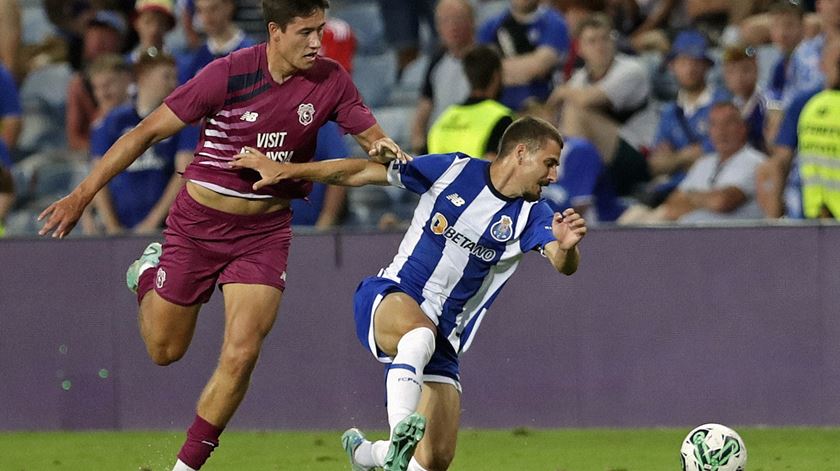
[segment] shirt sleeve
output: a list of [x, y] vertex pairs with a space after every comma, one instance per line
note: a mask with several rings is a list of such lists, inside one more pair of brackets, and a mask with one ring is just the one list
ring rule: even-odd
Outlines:
[[8, 170], [12, 168], [13, 164], [12, 160], [4, 141], [0, 140], [0, 170], [4, 169]]
[[574, 178], [563, 179], [568, 184], [566, 188], [568, 201], [574, 206], [584, 203], [590, 203], [593, 197], [594, 191], [603, 169], [602, 161], [595, 147], [588, 143], [576, 144], [563, 159], [563, 175], [573, 175]]
[[335, 89], [339, 94], [339, 98], [334, 112], [330, 119], [336, 122], [346, 133], [357, 135], [375, 125], [376, 121], [371, 111], [363, 102], [361, 96], [348, 73], [336, 63], [336, 78]]
[[105, 118], [101, 120], [99, 124], [91, 129], [90, 138], [90, 152], [91, 158], [96, 159], [101, 158], [119, 137], [116, 130], [116, 121], [114, 113], [109, 113]]
[[715, 187], [720, 189], [728, 187], [734, 187], [740, 189], [748, 198], [754, 196], [756, 191], [755, 186], [755, 174], [757, 166], [764, 160], [759, 155], [755, 154], [742, 153], [742, 154], [735, 156], [717, 181]]
[[349, 157], [350, 155], [341, 133], [337, 125], [333, 122], [329, 121], [323, 126], [319, 130], [317, 137], [317, 141], [314, 160], [316, 161], [341, 158]]
[[673, 104], [667, 104], [662, 110], [660, 114], [660, 118], [658, 123], [653, 141], [653, 147], [657, 146], [661, 144], [668, 144], [675, 148], [677, 147], [671, 138], [671, 125], [675, 120]]
[[548, 46], [554, 49], [561, 58], [564, 58], [569, 49], [570, 41], [566, 24], [562, 17], [552, 10], [547, 10], [541, 26], [541, 31], [536, 46]]
[[201, 130], [201, 125], [188, 125], [178, 132], [178, 142], [176, 152], [182, 152], [187, 151], [191, 152], [195, 151], [199, 138]]
[[614, 110], [622, 111], [638, 107], [647, 99], [649, 92], [649, 82], [645, 70], [638, 64], [629, 59], [617, 62], [614, 68], [596, 85], [607, 97]]
[[393, 186], [406, 189], [418, 194], [422, 194], [429, 190], [432, 186], [453, 163], [458, 158], [468, 158], [466, 157], [458, 157], [457, 154], [432, 154], [423, 156], [417, 156], [413, 160], [406, 163], [402, 163], [396, 160], [392, 161], [388, 169], [387, 175], [389, 183]]
[[783, 118], [776, 136], [774, 142], [777, 146], [784, 146], [795, 150], [798, 145], [798, 136], [797, 132], [798, 120], [805, 105], [815, 93], [811, 92], [808, 92], [797, 95], [783, 114]]
[[174, 90], [163, 102], [172, 110], [179, 119], [185, 123], [194, 123], [222, 108], [227, 92], [227, 88], [229, 65], [227, 58], [222, 58], [214, 61], [203, 68], [191, 79]]
[[15, 82], [10, 73], [0, 64], [0, 118], [9, 117], [16, 117], [22, 115], [22, 110], [18, 92]]
[[682, 191], [706, 191], [710, 189], [709, 181], [714, 171], [714, 166], [716, 165], [717, 159], [712, 156], [706, 156], [702, 157], [691, 166], [683, 180], [679, 184], [678, 189]]
[[554, 212], [545, 200], [541, 200], [531, 206], [526, 226], [520, 238], [520, 248], [523, 253], [533, 250], [538, 250], [542, 253], [546, 245], [556, 240], [552, 230], [552, 224]]

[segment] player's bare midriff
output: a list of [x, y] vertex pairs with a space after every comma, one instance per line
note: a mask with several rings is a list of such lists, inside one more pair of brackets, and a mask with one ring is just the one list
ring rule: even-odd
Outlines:
[[276, 198], [260, 199], [250, 199], [224, 195], [221, 194], [188, 181], [186, 185], [188, 193], [195, 201], [203, 205], [223, 212], [240, 215], [264, 214], [288, 208], [290, 204], [289, 200]]

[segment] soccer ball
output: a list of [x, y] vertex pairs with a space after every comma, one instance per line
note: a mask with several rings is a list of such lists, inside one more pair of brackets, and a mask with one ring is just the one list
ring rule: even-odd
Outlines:
[[747, 460], [747, 451], [743, 441], [737, 432], [723, 425], [710, 423], [699, 426], [691, 431], [683, 441], [680, 451], [683, 471], [744, 471]]

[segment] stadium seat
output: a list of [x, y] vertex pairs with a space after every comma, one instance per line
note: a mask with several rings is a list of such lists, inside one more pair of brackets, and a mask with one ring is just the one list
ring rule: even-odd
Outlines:
[[407, 148], [410, 146], [410, 133], [414, 110], [413, 105], [405, 105], [401, 106], [389, 106], [376, 108], [372, 110], [378, 122], [389, 136], [402, 147]]
[[378, 3], [374, 1], [361, 0], [357, 1], [346, 1], [334, 2], [329, 15], [342, 19], [350, 24], [357, 39], [357, 55], [378, 55], [387, 52], [387, 43], [384, 38], [384, 29]]
[[373, 108], [386, 105], [389, 101], [391, 90], [395, 83], [396, 67], [396, 59], [393, 53], [386, 52], [378, 55], [357, 55], [354, 60], [353, 79], [368, 106]]

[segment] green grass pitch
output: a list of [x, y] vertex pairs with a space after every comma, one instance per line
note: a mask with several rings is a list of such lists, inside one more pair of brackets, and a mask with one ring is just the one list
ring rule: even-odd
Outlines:
[[[456, 457], [450, 469], [456, 471], [528, 470], [535, 471], [672, 471], [679, 469], [678, 451], [682, 439], [689, 429], [637, 429], [485, 430], [463, 429], [460, 434]], [[0, 432], [0, 471], [98, 470], [121, 471], [169, 471], [185, 432], [107, 432]], [[295, 470], [330, 471], [348, 469], [347, 461], [339, 443], [340, 431], [318, 432], [248, 432], [231, 430], [224, 433], [219, 447], [202, 471], [243, 470]], [[840, 428], [748, 428], [735, 426], [747, 445], [749, 456], [747, 471], [840, 471]], [[381, 438], [385, 433], [370, 433], [370, 438]]]

